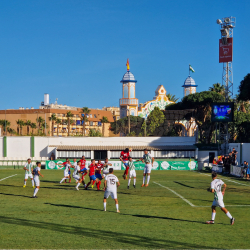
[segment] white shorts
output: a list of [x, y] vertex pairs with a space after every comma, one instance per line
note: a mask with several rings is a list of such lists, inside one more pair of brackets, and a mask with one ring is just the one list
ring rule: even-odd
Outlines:
[[150, 174], [151, 173], [152, 165], [151, 163], [147, 164], [146, 164], [144, 168], [144, 174]]
[[212, 206], [221, 207], [219, 208], [224, 208], [225, 206], [223, 200], [224, 199], [221, 199], [215, 200], [215, 198], [212, 204]]
[[68, 171], [64, 171], [64, 177], [69, 177], [69, 175]]
[[110, 195], [112, 199], [117, 199], [117, 192], [108, 191], [106, 190], [104, 194], [104, 198], [106, 198], [107, 199]]
[[79, 175], [73, 175], [73, 177], [74, 179], [79, 181], [81, 179]]
[[34, 176], [35, 187], [36, 186], [40, 186], [40, 180], [38, 176]]
[[135, 170], [130, 170], [129, 174], [129, 178], [134, 177], [136, 177], [136, 173]]
[[33, 179], [33, 175], [31, 174], [25, 174], [25, 178], [23, 179], [27, 180], [29, 178]]

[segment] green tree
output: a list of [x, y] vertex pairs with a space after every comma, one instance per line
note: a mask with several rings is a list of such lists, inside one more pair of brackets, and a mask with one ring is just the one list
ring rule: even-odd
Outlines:
[[250, 73], [248, 73], [240, 83], [239, 89], [238, 91], [239, 93], [238, 100], [245, 101], [249, 101], [250, 99]]
[[25, 127], [25, 122], [23, 120], [19, 119], [16, 121], [16, 122], [18, 126], [18, 131], [21, 131], [19, 133], [22, 137], [22, 129], [24, 125]]
[[169, 93], [166, 95], [168, 97], [169, 101], [171, 101], [175, 103], [180, 99], [176, 97], [176, 96]]
[[154, 109], [149, 115], [147, 119], [147, 126], [150, 133], [151, 134], [153, 134], [156, 129], [156, 128], [160, 127], [163, 123], [165, 119], [164, 113], [158, 108], [160, 107], [155, 107]]
[[57, 125], [57, 136], [59, 136], [59, 125], [61, 125], [62, 121], [61, 119], [57, 118], [55, 122]]
[[17, 134], [15, 133], [17, 132], [13, 129], [9, 127], [7, 127], [7, 132], [11, 135]]
[[70, 126], [72, 123], [71, 122], [71, 118], [74, 116], [70, 110], [69, 113], [68, 111], [66, 115], [67, 119], [68, 131], [68, 137], [70, 134]]
[[102, 124], [102, 136], [104, 136], [104, 127], [105, 123], [109, 123], [109, 121], [107, 117], [105, 116], [103, 116], [101, 120], [100, 120]]
[[29, 135], [30, 131], [30, 127], [32, 123], [30, 120], [27, 120], [25, 123], [25, 124], [27, 127], [27, 135]]
[[209, 87], [209, 91], [212, 91], [220, 94], [223, 95], [225, 94], [225, 86], [224, 86], [219, 83], [214, 83], [212, 87]]
[[41, 128], [41, 124], [43, 124], [45, 120], [41, 117], [39, 116], [36, 120], [38, 124], [38, 135], [40, 132]]
[[81, 115], [82, 127], [83, 125], [82, 131], [82, 135], [85, 136], [86, 121], [87, 123], [88, 121], [88, 114], [90, 113], [90, 109], [88, 107], [84, 107], [81, 109], [81, 113], [83, 114], [83, 116]]
[[52, 136], [54, 136], [54, 124], [57, 119], [56, 114], [52, 114], [50, 118], [49, 116], [49, 121], [53, 122], [52, 123], [52, 130], [51, 133], [52, 131]]
[[31, 132], [33, 136], [34, 134], [34, 129], [38, 128], [37, 127], [36, 123], [31, 123], [30, 128], [31, 126], [32, 132]]
[[10, 125], [11, 124], [10, 121], [3, 119], [5, 120], [0, 120], [0, 125], [2, 129], [2, 131], [6, 136], [8, 131], [7, 130], [7, 129]]
[[89, 132], [88, 136], [91, 137], [101, 137], [102, 135], [102, 133], [98, 130], [94, 129], [90, 129]]

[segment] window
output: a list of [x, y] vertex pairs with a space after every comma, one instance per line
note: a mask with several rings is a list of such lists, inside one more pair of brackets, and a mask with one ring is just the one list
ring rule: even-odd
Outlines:
[[90, 122], [90, 126], [93, 126], [93, 122], [91, 120]]
[[92, 118], [92, 114], [90, 114], [89, 117]]
[[97, 118], [96, 114], [94, 114], [94, 118]]

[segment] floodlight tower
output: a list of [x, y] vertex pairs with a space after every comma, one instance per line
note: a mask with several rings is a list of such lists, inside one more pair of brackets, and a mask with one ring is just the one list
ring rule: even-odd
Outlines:
[[223, 63], [222, 85], [226, 86], [225, 87], [225, 101], [228, 102], [231, 96], [232, 98], [233, 94], [233, 70], [232, 66], [233, 56], [233, 29], [235, 26], [236, 22], [236, 18], [231, 16], [232, 17], [226, 17], [221, 19], [217, 19], [217, 24], [219, 24], [221, 29], [220, 28], [221, 34], [221, 39], [219, 39], [219, 63]]
[[[233, 57], [233, 29], [235, 26], [236, 22], [236, 18], [231, 16], [232, 17], [226, 17], [221, 19], [217, 19], [216, 23], [220, 25], [221, 37], [221, 39], [219, 39], [219, 63], [223, 63], [222, 85], [225, 86], [225, 101], [228, 102], [233, 95], [233, 69], [232, 65]], [[224, 137], [224, 142], [225, 146], [224, 150], [224, 154], [228, 153], [229, 147], [229, 142], [228, 123], [226, 123], [224, 132], [223, 134], [220, 127], [219, 131], [220, 129], [220, 137]]]

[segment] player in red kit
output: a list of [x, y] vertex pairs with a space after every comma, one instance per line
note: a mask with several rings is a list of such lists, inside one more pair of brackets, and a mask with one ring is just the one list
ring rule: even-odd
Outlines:
[[128, 172], [129, 170], [128, 163], [128, 159], [130, 156], [130, 152], [129, 148], [126, 148], [125, 150], [121, 152], [120, 156], [120, 160], [124, 163], [125, 169], [123, 177], [125, 179], [127, 179]]
[[88, 167], [89, 169], [89, 173], [90, 181], [85, 188], [86, 190], [91, 183], [92, 187], [93, 189], [93, 185], [96, 183], [94, 182], [98, 183], [98, 180], [95, 175], [95, 171], [97, 167], [97, 163], [96, 165], [94, 158], [93, 160], [92, 158], [91, 163]]
[[80, 171], [82, 174], [82, 181], [84, 181], [84, 177], [87, 175], [88, 171], [86, 167], [86, 160], [84, 155], [83, 154], [81, 161], [80, 159], [81, 164]]
[[101, 160], [98, 160], [97, 167], [95, 171], [95, 177], [99, 180], [97, 184], [96, 182], [97, 189], [100, 190], [101, 180], [102, 180], [102, 176], [101, 172], [104, 164], [102, 164]]

